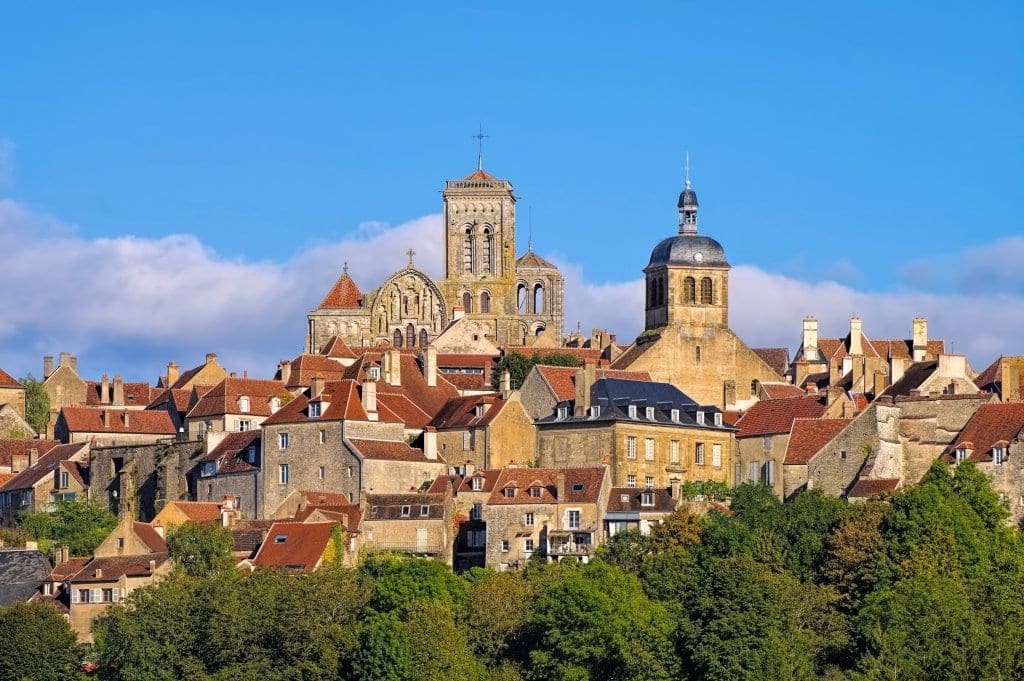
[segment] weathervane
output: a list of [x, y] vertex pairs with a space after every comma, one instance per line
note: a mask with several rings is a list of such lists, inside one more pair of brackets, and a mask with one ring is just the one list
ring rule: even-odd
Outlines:
[[482, 132], [482, 124], [480, 124], [479, 129], [477, 134], [471, 137], [478, 140], [478, 170], [482, 170], [482, 149], [483, 139], [490, 137]]

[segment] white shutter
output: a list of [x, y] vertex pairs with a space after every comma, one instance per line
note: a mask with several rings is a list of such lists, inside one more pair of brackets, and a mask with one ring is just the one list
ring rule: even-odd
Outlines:
[[102, 589], [92, 589], [91, 597], [90, 602], [95, 603], [102, 602]]
[[112, 589], [112, 601], [117, 603], [120, 599], [120, 589], [116, 587]]
[[71, 592], [70, 597], [71, 595], [71, 603], [79, 603], [78, 589], [71, 588], [70, 590]]

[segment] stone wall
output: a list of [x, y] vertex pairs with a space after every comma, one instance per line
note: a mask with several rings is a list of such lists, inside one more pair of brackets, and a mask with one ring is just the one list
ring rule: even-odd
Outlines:
[[[767, 472], [766, 464], [772, 462], [772, 482], [771, 486], [776, 495], [782, 498], [784, 494], [783, 473], [783, 464], [789, 441], [789, 433], [764, 436], [756, 436], [736, 439], [737, 459], [733, 474], [734, 483], [738, 484], [745, 481], [762, 482]], [[758, 472], [756, 477], [751, 481], [750, 472], [752, 463], [757, 465]], [[768, 448], [765, 447], [765, 437], [768, 441]]]
[[168, 500], [186, 500], [190, 498], [187, 476], [204, 450], [202, 441], [175, 441], [168, 443], [91, 447], [90, 452], [90, 498], [107, 502], [112, 512], [118, 515], [128, 514], [139, 520], [150, 521]]
[[[877, 451], [879, 445], [877, 431], [877, 405], [873, 404], [853, 419], [851, 423], [809, 461], [807, 468], [807, 487], [820, 489], [830, 495], [841, 496], [845, 494], [867, 461], [870, 454]], [[793, 483], [787, 482], [784, 487], [788, 490], [793, 488]]]

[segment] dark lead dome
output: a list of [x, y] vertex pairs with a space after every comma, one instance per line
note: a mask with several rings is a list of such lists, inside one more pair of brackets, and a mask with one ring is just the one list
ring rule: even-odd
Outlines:
[[680, 193], [677, 208], [692, 207], [698, 207], [698, 202], [696, 194], [690, 187], [688, 182], [686, 188]]
[[674, 265], [720, 267], [728, 267], [723, 247], [714, 239], [700, 234], [679, 234], [663, 240], [652, 251], [648, 267], [659, 265]]

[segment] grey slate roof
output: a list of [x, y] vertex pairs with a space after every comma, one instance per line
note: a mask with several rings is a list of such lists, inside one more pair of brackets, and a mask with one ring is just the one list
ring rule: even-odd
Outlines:
[[0, 605], [7, 606], [22, 601], [27, 601], [37, 590], [50, 573], [51, 567], [50, 563], [46, 556], [40, 551], [32, 549], [5, 549], [0, 551]]

